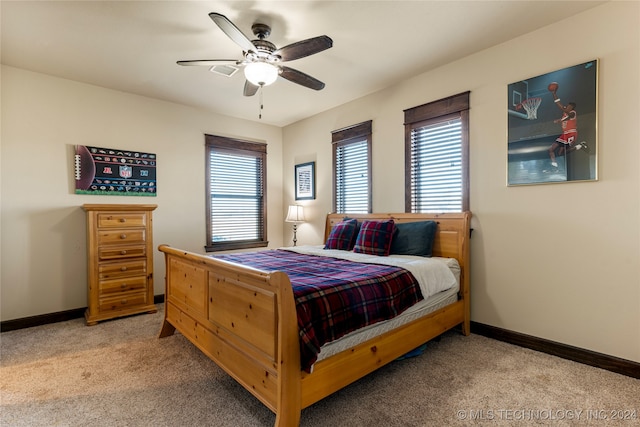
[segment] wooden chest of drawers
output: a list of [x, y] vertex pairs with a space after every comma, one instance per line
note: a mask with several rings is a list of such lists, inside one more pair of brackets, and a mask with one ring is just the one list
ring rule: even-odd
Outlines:
[[158, 206], [154, 205], [124, 204], [86, 204], [82, 205], [87, 215], [88, 261], [88, 306], [85, 315], [87, 325], [94, 325], [103, 320], [140, 313], [151, 313], [157, 311], [154, 304], [153, 279], [152, 211]]

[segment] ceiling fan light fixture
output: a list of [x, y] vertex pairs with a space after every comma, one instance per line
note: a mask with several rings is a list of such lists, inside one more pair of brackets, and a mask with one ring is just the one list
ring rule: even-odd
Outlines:
[[267, 86], [275, 82], [279, 73], [277, 67], [266, 62], [252, 62], [254, 63], [247, 64], [244, 69], [245, 76], [248, 81], [257, 86]]

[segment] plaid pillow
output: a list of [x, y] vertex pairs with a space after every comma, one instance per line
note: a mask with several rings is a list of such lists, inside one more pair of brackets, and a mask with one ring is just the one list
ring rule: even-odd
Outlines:
[[358, 234], [353, 251], [359, 253], [382, 256], [389, 256], [392, 239], [395, 229], [395, 224], [393, 220], [381, 221], [368, 221], [363, 221]]
[[327, 240], [324, 249], [352, 250], [351, 249], [357, 226], [357, 219], [351, 219], [349, 220], [344, 220], [340, 222], [333, 227]]

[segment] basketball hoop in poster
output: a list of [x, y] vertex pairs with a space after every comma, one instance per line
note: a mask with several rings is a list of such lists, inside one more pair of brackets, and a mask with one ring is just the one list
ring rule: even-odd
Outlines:
[[519, 109], [523, 107], [526, 112], [528, 120], [532, 120], [537, 119], [537, 112], [538, 108], [541, 104], [542, 98], [538, 97], [533, 97], [535, 98], [530, 98], [526, 99], [519, 104], [516, 108]]

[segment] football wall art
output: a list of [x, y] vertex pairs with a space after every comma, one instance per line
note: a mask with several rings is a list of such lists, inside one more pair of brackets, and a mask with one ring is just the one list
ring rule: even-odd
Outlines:
[[75, 151], [75, 194], [115, 195], [140, 196], [157, 196], [156, 171], [156, 154], [125, 150], [77, 145]]

